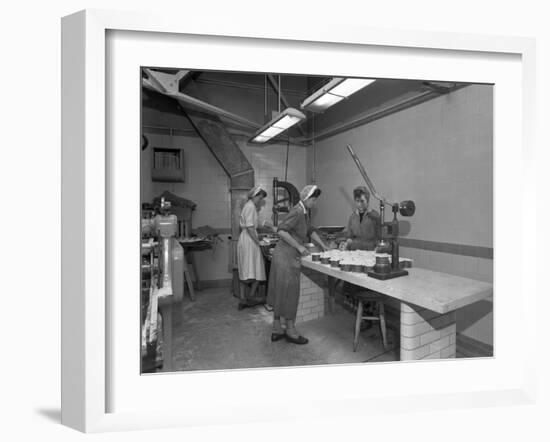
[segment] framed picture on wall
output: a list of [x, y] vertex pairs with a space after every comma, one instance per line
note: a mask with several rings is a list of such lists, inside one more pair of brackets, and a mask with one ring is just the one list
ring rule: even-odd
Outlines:
[[[206, 19], [184, 24], [167, 17], [88, 10], [63, 18], [63, 423], [84, 432], [203, 424], [208, 420], [254, 423], [272, 415], [284, 420], [284, 388], [299, 391], [293, 414], [315, 418], [335, 414], [331, 401], [339, 401], [337, 415], [352, 412], [374, 413], [374, 397], [413, 408], [430, 396], [430, 405], [494, 402], [496, 397], [521, 402], [530, 396], [525, 367], [533, 362], [513, 349], [536, 344], [501, 325], [522, 314], [537, 293], [527, 278], [506, 279], [518, 267], [506, 259], [509, 199], [523, 204], [522, 218], [534, 215], [523, 188], [506, 186], [507, 178], [532, 148], [529, 137], [533, 107], [533, 42], [525, 38], [498, 40], [466, 34], [456, 38], [419, 32], [382, 33], [363, 28], [360, 33], [338, 26], [323, 34], [310, 27], [261, 27], [234, 23], [213, 27]], [[525, 242], [520, 259], [532, 253], [530, 242]], [[366, 375], [381, 380], [373, 385], [360, 382]], [[216, 400], [202, 394], [205, 390], [216, 391]], [[525, 333], [535, 332], [530, 320]]]

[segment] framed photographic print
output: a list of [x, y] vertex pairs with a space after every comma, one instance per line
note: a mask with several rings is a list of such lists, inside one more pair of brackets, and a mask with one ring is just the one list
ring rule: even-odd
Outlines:
[[[533, 378], [531, 354], [535, 324], [524, 316], [536, 294], [524, 264], [535, 246], [524, 239], [525, 221], [534, 215], [533, 197], [510, 176], [529, 182], [534, 86], [534, 45], [529, 39], [332, 27], [330, 31], [290, 25], [258, 26], [251, 22], [220, 25], [199, 19], [185, 25], [170, 17], [102, 11], [85, 11], [63, 18], [63, 329], [62, 423], [86, 432], [325, 416], [424, 408], [481, 406], [532, 401]], [[517, 259], [509, 259], [509, 229], [518, 237]], [[503, 325], [513, 320], [526, 324], [522, 335]], [[521, 208], [516, 217], [509, 217], [510, 200]]]

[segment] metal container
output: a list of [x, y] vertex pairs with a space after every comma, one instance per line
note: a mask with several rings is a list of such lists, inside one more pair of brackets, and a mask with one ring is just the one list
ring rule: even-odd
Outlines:
[[390, 273], [391, 271], [391, 267], [389, 257], [385, 256], [376, 256], [376, 263], [374, 267], [374, 271], [378, 273]]
[[331, 259], [330, 262], [330, 266], [333, 267], [337, 268], [339, 267], [340, 259]]
[[328, 264], [326, 265], [330, 264], [330, 258], [328, 257], [320, 257], [320, 260], [322, 264]]
[[360, 264], [353, 264], [351, 267], [351, 271], [354, 272], [362, 272], [363, 270], [363, 266]]
[[320, 254], [318, 253], [312, 253], [312, 261], [317, 262], [321, 261], [320, 260]]
[[340, 267], [340, 269], [343, 271], [350, 272], [351, 270], [351, 265], [346, 263], [347, 264], [342, 264], [341, 262]]
[[412, 265], [411, 261], [400, 261], [400, 269], [411, 268], [412, 266]]

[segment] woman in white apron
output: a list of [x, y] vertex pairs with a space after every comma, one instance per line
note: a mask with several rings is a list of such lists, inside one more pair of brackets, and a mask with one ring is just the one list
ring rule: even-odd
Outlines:
[[[256, 228], [271, 225], [266, 221], [260, 222], [258, 219], [258, 213], [267, 194], [260, 186], [256, 186], [248, 192], [248, 200], [245, 204], [241, 212], [240, 219], [240, 225], [241, 231], [238, 242], [237, 247], [238, 269], [240, 282], [239, 305], [239, 310], [259, 304], [264, 302], [254, 301], [258, 287], [260, 281], [266, 281], [265, 265]], [[247, 297], [246, 292], [247, 286], [250, 286], [250, 291]]]

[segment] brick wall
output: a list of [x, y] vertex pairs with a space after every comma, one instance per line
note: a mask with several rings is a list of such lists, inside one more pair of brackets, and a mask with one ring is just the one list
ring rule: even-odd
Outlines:
[[306, 268], [302, 268], [300, 280], [300, 296], [296, 321], [298, 323], [320, 318], [324, 316], [326, 311], [326, 301], [328, 296], [327, 279], [323, 274]]
[[456, 347], [456, 321], [455, 312], [441, 314], [411, 305], [401, 303], [401, 327], [400, 350], [401, 360], [435, 359], [455, 357]]

